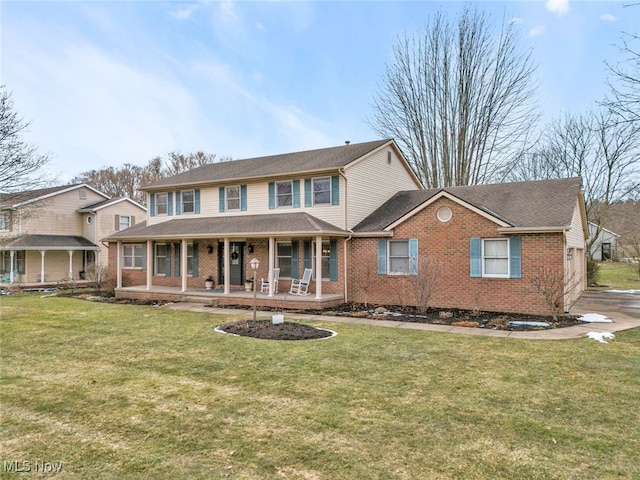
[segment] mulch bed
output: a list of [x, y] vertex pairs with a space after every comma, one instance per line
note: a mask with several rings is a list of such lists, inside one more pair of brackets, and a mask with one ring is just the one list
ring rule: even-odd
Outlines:
[[274, 324], [270, 321], [260, 320], [245, 320], [241, 321], [228, 323], [217, 328], [225, 333], [261, 339], [286, 340], [307, 340], [327, 338], [333, 335], [331, 331], [320, 329], [306, 325], [289, 322]]

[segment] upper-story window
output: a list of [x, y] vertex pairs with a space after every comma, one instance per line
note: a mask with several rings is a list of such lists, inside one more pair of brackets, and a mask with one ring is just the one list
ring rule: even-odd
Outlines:
[[240, 210], [241, 206], [241, 189], [239, 185], [235, 186], [226, 187], [226, 211], [233, 210]]
[[2, 211], [4, 212], [0, 212], [0, 231], [7, 231], [11, 230], [11, 213], [8, 211]]
[[155, 211], [157, 215], [166, 215], [168, 212], [168, 193], [159, 193], [155, 195], [156, 203], [155, 207]]
[[119, 230], [123, 230], [130, 227], [132, 223], [131, 220], [131, 216], [125, 215], [120, 215], [119, 217], [118, 226]]
[[315, 178], [312, 180], [313, 190], [313, 201], [314, 205], [323, 204], [331, 204], [331, 177], [323, 177], [321, 178]]
[[293, 204], [293, 181], [286, 181], [284, 182], [276, 182], [276, 207], [291, 207]]
[[195, 190], [188, 190], [186, 191], [182, 191], [180, 196], [181, 200], [181, 213], [195, 213]]

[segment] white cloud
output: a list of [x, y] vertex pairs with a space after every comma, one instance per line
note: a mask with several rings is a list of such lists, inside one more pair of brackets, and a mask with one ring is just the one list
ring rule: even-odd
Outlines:
[[609, 13], [605, 13], [600, 16], [600, 19], [606, 22], [613, 22], [617, 21], [617, 17]]
[[538, 25], [529, 31], [529, 36], [531, 37], [535, 37], [539, 36], [543, 34], [545, 30], [545, 27], [541, 25]]
[[556, 13], [560, 15], [569, 12], [569, 0], [548, 0], [546, 3], [546, 7], [550, 12]]
[[523, 23], [523, 19], [520, 17], [514, 17], [510, 19], [510, 24], [521, 24]]

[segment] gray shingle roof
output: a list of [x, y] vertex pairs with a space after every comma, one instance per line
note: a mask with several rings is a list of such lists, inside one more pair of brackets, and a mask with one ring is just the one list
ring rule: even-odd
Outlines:
[[443, 191], [505, 222], [514, 227], [537, 228], [567, 227], [571, 225], [572, 218], [581, 185], [580, 178], [567, 178], [536, 181], [453, 187], [434, 189], [399, 192], [356, 226], [353, 231], [360, 233], [381, 231], [436, 195]]
[[90, 250], [101, 248], [84, 237], [78, 236], [52, 235], [46, 235], [28, 234], [6, 240], [1, 243], [2, 248], [8, 250], [22, 250], [47, 249], [54, 250], [58, 249], [63, 250], [69, 249], [82, 250]]
[[177, 175], [159, 180], [149, 185], [142, 187], [141, 190], [160, 188], [170, 186], [190, 185], [203, 183], [237, 181], [244, 179], [267, 177], [317, 171], [336, 169], [343, 167], [391, 141], [387, 139], [362, 143], [298, 152], [289, 153], [224, 162], [205, 165]]
[[147, 226], [147, 222], [142, 222], [110, 236], [105, 239], [109, 241], [124, 240], [137, 240], [171, 238], [197, 238], [231, 236], [260, 236], [265, 237], [273, 234], [288, 235], [311, 235], [322, 234], [338, 236], [347, 236], [348, 232], [304, 212], [263, 215], [250, 215], [178, 219], [166, 221], [155, 225]]

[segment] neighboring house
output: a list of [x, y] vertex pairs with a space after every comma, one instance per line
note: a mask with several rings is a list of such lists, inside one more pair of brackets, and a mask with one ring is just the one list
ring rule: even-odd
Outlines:
[[640, 201], [630, 201], [615, 203], [610, 205], [605, 224], [606, 228], [617, 233], [619, 236], [616, 247], [616, 256], [618, 260], [627, 259], [640, 260]]
[[146, 218], [146, 208], [127, 198], [111, 199], [105, 194], [86, 184], [75, 184], [2, 195], [0, 203], [0, 246], [2, 283], [18, 282], [24, 285], [54, 283], [64, 280], [82, 280], [87, 270], [96, 265], [107, 266], [108, 250], [100, 243], [100, 239], [117, 231], [133, 226], [136, 221]]
[[605, 228], [601, 228], [598, 234], [598, 226], [592, 222], [589, 222], [589, 238], [588, 243], [591, 243], [590, 251], [592, 260], [596, 261], [617, 260], [617, 245], [620, 235]]
[[[418, 304], [410, 281], [422, 279], [429, 265], [441, 264], [442, 272], [433, 288], [431, 305], [485, 310], [548, 313], [543, 299], [532, 290], [531, 279], [535, 267], [544, 266], [562, 278], [576, 279], [576, 296], [584, 289], [586, 221], [579, 179], [424, 190], [393, 140], [378, 141], [208, 165], [145, 186], [149, 208], [146, 221], [108, 237], [111, 266], [117, 279], [116, 294], [121, 297], [178, 299], [208, 295], [221, 304], [250, 304], [252, 298], [243, 293], [242, 283], [252, 276], [250, 259], [260, 260], [257, 278], [272, 278], [274, 268], [279, 268], [278, 294], [272, 281], [257, 301], [260, 305], [322, 307], [350, 301], [384, 304]], [[308, 297], [287, 294], [291, 280], [300, 278], [306, 268], [313, 271]], [[215, 278], [218, 290], [208, 294], [204, 289], [206, 277]]]

